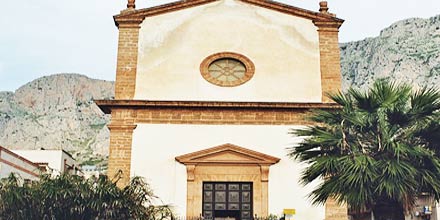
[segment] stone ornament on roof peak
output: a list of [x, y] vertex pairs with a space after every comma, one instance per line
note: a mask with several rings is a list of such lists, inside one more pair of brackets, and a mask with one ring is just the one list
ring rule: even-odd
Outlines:
[[127, 9], [135, 9], [135, 0], [128, 0]]

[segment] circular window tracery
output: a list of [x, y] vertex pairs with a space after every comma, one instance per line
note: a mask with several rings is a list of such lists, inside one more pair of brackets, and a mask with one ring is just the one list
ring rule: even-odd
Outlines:
[[255, 69], [254, 65], [250, 59], [240, 54], [229, 52], [224, 52], [220, 53], [217, 53], [205, 58], [201, 64], [200, 68], [202, 76], [209, 82], [215, 85], [225, 87], [231, 87], [240, 85], [248, 81], [252, 78]]

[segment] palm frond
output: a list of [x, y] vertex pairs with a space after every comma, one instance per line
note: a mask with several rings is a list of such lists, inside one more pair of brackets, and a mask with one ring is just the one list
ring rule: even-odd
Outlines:
[[336, 198], [338, 202], [347, 204], [354, 210], [366, 210], [377, 207], [385, 203], [399, 206], [403, 210], [408, 210], [414, 205], [414, 201], [421, 192], [429, 192], [436, 200], [440, 199], [440, 149], [440, 94], [436, 89], [423, 88], [415, 92], [411, 92], [411, 87], [406, 84], [391, 83], [384, 80], [377, 80], [367, 92], [350, 87], [347, 93], [336, 93], [329, 96], [343, 108], [330, 111], [314, 111], [309, 119], [317, 125], [291, 131], [292, 135], [302, 137], [304, 141], [288, 149], [288, 156], [306, 164], [300, 180], [301, 184], [309, 184], [316, 180], [322, 180], [321, 184], [309, 195], [313, 202], [319, 204], [325, 203], [329, 198]]

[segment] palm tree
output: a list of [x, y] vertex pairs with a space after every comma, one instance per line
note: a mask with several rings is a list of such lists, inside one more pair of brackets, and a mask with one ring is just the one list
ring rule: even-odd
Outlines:
[[347, 204], [354, 213], [360, 213], [371, 210], [376, 220], [404, 220], [404, 213], [413, 209], [418, 196], [424, 193], [429, 193], [437, 202], [440, 198], [440, 125], [440, 92], [434, 89], [424, 88], [414, 91], [407, 85], [398, 85], [381, 80], [375, 82], [371, 89], [365, 92], [355, 89], [349, 89], [346, 94], [339, 93], [329, 96], [342, 107], [333, 111], [316, 111], [310, 118], [316, 125], [301, 129], [293, 130], [292, 134], [301, 136], [305, 139], [297, 146], [289, 149], [289, 156], [308, 165], [302, 174], [301, 180], [304, 185], [318, 179], [323, 181], [310, 195], [314, 203], [324, 204], [328, 198], [335, 198], [338, 202]]
[[153, 206], [153, 201], [156, 197], [153, 194], [149, 186], [142, 178], [138, 177], [133, 178], [128, 186], [121, 189], [106, 176], [101, 176], [97, 178], [91, 178], [87, 179], [77, 176], [65, 174], [55, 177], [47, 176], [41, 176], [39, 181], [24, 183], [22, 179], [16, 175], [12, 174], [9, 177], [0, 181], [0, 219], [10, 220], [44, 219], [42, 220], [55, 219], [77, 220], [110, 219], [115, 220], [132, 219], [153, 220], [172, 219], [172, 213], [169, 207], [165, 206]]

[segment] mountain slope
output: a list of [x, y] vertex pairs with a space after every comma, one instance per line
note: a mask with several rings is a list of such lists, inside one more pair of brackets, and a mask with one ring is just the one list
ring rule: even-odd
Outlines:
[[76, 74], [58, 74], [37, 79], [19, 88], [15, 93], [5, 92], [0, 92], [0, 145], [16, 149], [37, 149], [42, 147], [48, 149], [63, 149], [72, 153], [81, 161], [87, 161], [94, 157], [102, 158], [108, 154], [109, 133], [106, 125], [110, 118], [102, 113], [93, 101], [95, 99], [113, 99], [113, 82], [92, 79]]
[[364, 88], [369, 86], [376, 78], [385, 78], [401, 82], [407, 82], [417, 86], [440, 86], [440, 15], [428, 19], [413, 18], [401, 21], [395, 23], [381, 32], [380, 36], [359, 41], [341, 44], [341, 63], [343, 78], [343, 88], [345, 89], [351, 86]]
[[[0, 145], [16, 149], [36, 149], [42, 147], [48, 149], [63, 149], [72, 153], [80, 162], [97, 161], [104, 159], [108, 155], [109, 133], [106, 125], [109, 121], [109, 116], [104, 115], [94, 103], [92, 99], [113, 99], [114, 82], [91, 79], [85, 76], [76, 74], [58, 74], [37, 79], [21, 87], [15, 92], [0, 92]], [[416, 86], [440, 86], [440, 15], [429, 19], [410, 19], [397, 22], [381, 32], [380, 36], [359, 41], [341, 44], [341, 62], [344, 88], [351, 86], [365, 88], [378, 78], [386, 78], [394, 80], [408, 82]]]

